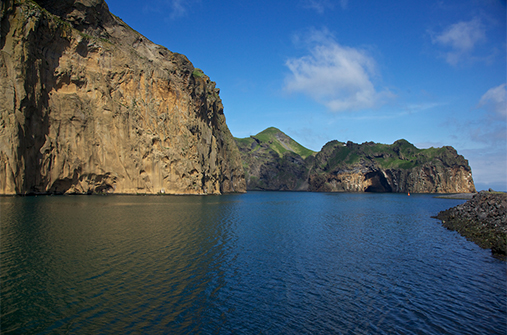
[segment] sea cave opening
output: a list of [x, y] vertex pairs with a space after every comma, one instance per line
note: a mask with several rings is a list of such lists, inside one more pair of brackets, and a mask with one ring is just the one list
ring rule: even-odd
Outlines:
[[365, 176], [365, 180], [367, 181], [369, 185], [364, 191], [365, 192], [378, 193], [383, 193], [392, 192], [392, 189], [387, 180], [381, 171], [374, 171], [376, 172], [371, 172], [366, 174]]

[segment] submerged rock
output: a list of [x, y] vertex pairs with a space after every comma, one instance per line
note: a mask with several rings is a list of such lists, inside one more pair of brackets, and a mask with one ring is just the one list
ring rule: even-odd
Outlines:
[[247, 191], [239, 153], [225, 120], [219, 90], [211, 80], [185, 57], [153, 43], [110, 13], [104, 0], [5, 0], [1, 6], [0, 74], [0, 194], [89, 193], [126, 193], [215, 194]]
[[441, 220], [443, 225], [450, 230], [455, 230], [468, 239], [474, 242], [483, 248], [490, 249], [493, 254], [503, 256], [507, 255], [507, 194], [503, 193], [479, 192], [470, 200], [462, 204], [439, 213], [436, 218]]

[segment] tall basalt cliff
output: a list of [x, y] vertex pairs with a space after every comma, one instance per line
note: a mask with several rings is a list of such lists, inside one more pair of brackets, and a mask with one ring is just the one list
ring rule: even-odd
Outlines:
[[3, 0], [1, 5], [0, 80], [0, 194], [93, 193], [128, 193], [213, 194], [247, 191], [239, 152], [226, 124], [219, 92], [214, 83], [185, 57], [151, 42], [110, 13], [104, 0]]
[[247, 188], [253, 190], [285, 190], [331, 192], [376, 192], [451, 193], [474, 193], [475, 189], [471, 170], [466, 159], [450, 147], [419, 149], [404, 140], [397, 141], [391, 145], [381, 144], [371, 142], [360, 144], [349, 142], [345, 143], [337, 141], [328, 142], [318, 153], [294, 145], [290, 147], [281, 142], [280, 138], [289, 137], [274, 128], [269, 129], [249, 138], [236, 140], [241, 153], [247, 181]]

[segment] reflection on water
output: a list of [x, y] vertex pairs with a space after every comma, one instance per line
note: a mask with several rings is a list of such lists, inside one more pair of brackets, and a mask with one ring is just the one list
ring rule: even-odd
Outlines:
[[455, 233], [445, 229], [430, 216], [463, 201], [414, 195], [410, 197], [394, 194], [344, 194], [252, 192], [245, 195], [196, 197], [158, 196], [103, 196], [5, 197], [1, 199], [1, 333], [259, 333], [346, 333], [489, 334], [506, 332], [506, 265]]

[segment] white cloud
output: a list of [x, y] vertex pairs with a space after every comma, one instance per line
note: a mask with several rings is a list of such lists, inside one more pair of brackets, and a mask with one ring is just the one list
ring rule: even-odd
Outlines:
[[482, 96], [479, 102], [478, 107], [483, 108], [498, 115], [503, 117], [507, 117], [507, 86], [504, 82], [504, 84], [498, 86], [490, 89]]
[[457, 23], [450, 26], [439, 35], [434, 38], [434, 41], [442, 45], [451, 47], [454, 49], [461, 51], [467, 51], [473, 49], [477, 42], [481, 40], [485, 37], [485, 33], [484, 28], [479, 19], [475, 18], [470, 21]]
[[447, 62], [452, 65], [456, 65], [472, 53], [478, 43], [485, 41], [486, 37], [485, 32], [485, 28], [480, 19], [476, 18], [469, 21], [462, 21], [451, 25], [446, 28], [440, 33], [432, 36], [432, 42], [450, 50], [444, 53], [444, 56]]
[[363, 50], [345, 46], [336, 43], [329, 32], [325, 31], [313, 31], [307, 42], [315, 42], [314, 46], [310, 48], [310, 54], [300, 58], [294, 58], [287, 60], [286, 65], [292, 73], [287, 77], [285, 89], [291, 93], [303, 93], [334, 111], [354, 110], [378, 107], [386, 98], [392, 95], [388, 92], [377, 92], [371, 78], [376, 77], [376, 62]]

